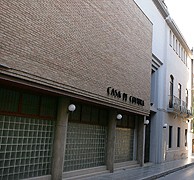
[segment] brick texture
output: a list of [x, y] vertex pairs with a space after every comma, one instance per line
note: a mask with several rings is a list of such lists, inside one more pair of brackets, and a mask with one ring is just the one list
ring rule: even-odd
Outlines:
[[[86, 92], [97, 97], [103, 97], [105, 102], [110, 100], [106, 92], [106, 88], [110, 86], [120, 90], [130, 95], [143, 99], [145, 102], [144, 110], [149, 111], [150, 85], [151, 57], [152, 27], [151, 23], [134, 2], [133, 0], [0, 0], [0, 17], [1, 21], [0, 28], [0, 63], [5, 64], [11, 68], [7, 73], [17, 71], [27, 75], [30, 79], [34, 77], [41, 77], [51, 84], [56, 83], [61, 84], [63, 89], [70, 87], [81, 90], [79, 92]], [[115, 104], [120, 103], [124, 106], [127, 104], [113, 98], [110, 102]], [[4, 70], [0, 70], [1, 74]]]

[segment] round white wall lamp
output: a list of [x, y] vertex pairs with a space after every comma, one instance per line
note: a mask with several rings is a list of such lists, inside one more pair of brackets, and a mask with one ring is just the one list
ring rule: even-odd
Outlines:
[[121, 120], [122, 119], [122, 115], [120, 114], [118, 114], [116, 118], [118, 119], [116, 120]]
[[166, 122], [163, 126], [163, 128], [167, 128], [167, 125]]
[[149, 124], [149, 120], [145, 120], [144, 123], [144, 125], [148, 125]]
[[76, 108], [77, 107], [73, 104], [71, 104], [68, 106], [68, 110], [71, 112], [74, 112]]

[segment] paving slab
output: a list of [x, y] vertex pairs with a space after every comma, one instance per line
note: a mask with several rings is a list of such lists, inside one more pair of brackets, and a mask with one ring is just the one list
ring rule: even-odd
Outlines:
[[190, 158], [172, 161], [159, 164], [150, 164], [152, 163], [147, 164], [146, 163], [144, 167], [138, 167], [127, 169], [122, 169], [118, 170], [113, 173], [106, 173], [98, 175], [94, 175], [87, 177], [80, 177], [77, 179], [84, 180], [149, 180], [156, 179], [162, 177], [166, 175], [182, 169], [193, 165], [194, 167], [194, 157], [190, 157]]

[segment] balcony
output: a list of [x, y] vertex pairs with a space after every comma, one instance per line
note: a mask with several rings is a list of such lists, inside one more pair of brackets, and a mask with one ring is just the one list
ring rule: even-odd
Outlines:
[[183, 101], [175, 96], [169, 96], [169, 105], [167, 109], [168, 112], [172, 113], [179, 114], [185, 118], [188, 118], [193, 116], [192, 109], [191, 107], [188, 107], [188, 103], [184, 101]]

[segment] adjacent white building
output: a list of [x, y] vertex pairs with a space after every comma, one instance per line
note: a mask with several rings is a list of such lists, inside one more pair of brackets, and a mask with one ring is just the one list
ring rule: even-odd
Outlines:
[[153, 24], [152, 57], [151, 86], [150, 118], [149, 116], [150, 123], [146, 130], [146, 141], [145, 162], [150, 161], [156, 163], [160, 163], [164, 161], [169, 161], [188, 157], [192, 153], [191, 149], [192, 137], [191, 129], [192, 109], [192, 85], [193, 63], [193, 57], [192, 52], [188, 46], [183, 36], [173, 20], [171, 18], [166, 5], [163, 0], [150, 0], [146, 1], [142, 0], [135, 0], [145, 14], [146, 14]]

